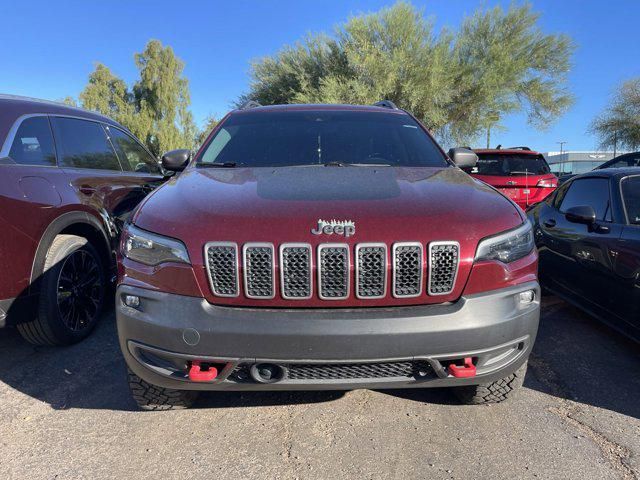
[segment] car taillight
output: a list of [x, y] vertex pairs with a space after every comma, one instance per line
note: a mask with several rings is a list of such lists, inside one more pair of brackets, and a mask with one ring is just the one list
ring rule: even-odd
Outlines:
[[557, 186], [557, 180], [555, 179], [543, 179], [538, 181], [536, 185], [537, 187], [550, 188], [556, 188]]

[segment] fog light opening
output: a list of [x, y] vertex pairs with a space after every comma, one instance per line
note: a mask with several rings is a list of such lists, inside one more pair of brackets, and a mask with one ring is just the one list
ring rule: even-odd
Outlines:
[[140, 305], [140, 299], [138, 296], [132, 295], [126, 295], [124, 298], [124, 302], [126, 306], [133, 308], [138, 308]]
[[528, 290], [523, 292], [519, 293], [519, 300], [520, 304], [525, 305], [532, 303], [535, 299], [535, 291], [533, 290]]

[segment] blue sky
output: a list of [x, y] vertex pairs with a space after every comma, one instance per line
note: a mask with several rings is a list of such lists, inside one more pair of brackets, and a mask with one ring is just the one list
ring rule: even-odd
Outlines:
[[[103, 62], [130, 84], [137, 77], [132, 55], [141, 50], [149, 39], [156, 38], [171, 46], [186, 63], [185, 73], [190, 81], [193, 113], [199, 123], [209, 114], [221, 115], [230, 109], [231, 102], [247, 89], [250, 60], [274, 53], [284, 44], [294, 42], [309, 32], [331, 31], [334, 26], [354, 14], [373, 11], [392, 4], [392, 0], [298, 0], [186, 1], [180, 2], [155, 0], [94, 2], [88, 1], [0, 0], [0, 16], [3, 26], [0, 31], [0, 92], [32, 96], [54, 100], [79, 94], [96, 62]], [[541, 14], [541, 27], [548, 33], [567, 33], [578, 44], [569, 83], [577, 101], [570, 111], [545, 132], [536, 131], [527, 125], [524, 115], [514, 115], [503, 122], [508, 130], [493, 134], [492, 144], [529, 145], [540, 151], [558, 150], [557, 141], [566, 141], [565, 150], [595, 149], [597, 141], [585, 133], [588, 123], [605, 105], [613, 89], [623, 80], [640, 75], [640, 36], [637, 31], [637, 20], [640, 16], [640, 0], [533, 0], [533, 8]], [[438, 0], [413, 0], [428, 16], [434, 18], [438, 29], [445, 26], [456, 30], [464, 16], [470, 14], [479, 6], [508, 5], [506, 1]]]

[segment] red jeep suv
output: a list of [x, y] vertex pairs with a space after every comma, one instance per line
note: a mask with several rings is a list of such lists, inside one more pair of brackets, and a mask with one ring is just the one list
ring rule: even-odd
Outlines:
[[226, 115], [192, 160], [187, 151], [172, 151], [162, 157], [165, 168], [183, 172], [150, 195], [138, 208], [122, 236], [116, 304], [119, 341], [129, 369], [129, 386], [140, 408], [163, 409], [189, 406], [201, 390], [278, 390], [434, 387], [454, 387], [462, 400], [470, 403], [497, 402], [509, 396], [522, 382], [538, 326], [540, 293], [537, 278], [537, 257], [530, 224], [515, 203], [460, 170], [474, 165], [478, 157], [468, 149], [453, 149], [446, 155], [416, 118], [387, 101], [374, 106], [320, 105], [248, 106]]
[[121, 227], [142, 198], [163, 180], [158, 162], [126, 129], [107, 117], [55, 103], [0, 94], [0, 272], [0, 327], [15, 325], [26, 340], [36, 344], [70, 344], [87, 336], [98, 319], [106, 297], [107, 286], [115, 277], [115, 252]]
[[478, 155], [477, 165], [470, 171], [471, 175], [494, 187], [518, 204], [523, 210], [543, 200], [555, 190], [558, 184], [556, 176], [550, 172], [550, 168], [542, 154], [532, 151], [527, 147], [513, 147], [508, 149], [477, 149], [473, 151]]

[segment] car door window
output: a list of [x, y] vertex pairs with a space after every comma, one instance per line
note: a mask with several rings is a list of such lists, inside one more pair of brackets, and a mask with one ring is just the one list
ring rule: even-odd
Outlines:
[[107, 126], [106, 129], [120, 159], [124, 170], [145, 173], [158, 174], [160, 171], [157, 160], [148, 153], [134, 138], [114, 127]]
[[564, 213], [570, 208], [577, 206], [590, 206], [595, 210], [597, 220], [611, 221], [610, 203], [609, 180], [605, 178], [585, 178], [575, 180], [570, 183], [566, 192], [561, 200], [560, 211]]
[[640, 225], [640, 175], [627, 177], [621, 181], [621, 187], [624, 204], [628, 219], [628, 222], [633, 225]]
[[121, 171], [121, 166], [103, 128], [99, 123], [80, 119], [61, 117], [51, 117], [59, 158], [59, 165], [69, 167], [88, 169], [95, 169]]
[[571, 183], [567, 183], [558, 188], [553, 201], [553, 205], [555, 208], [559, 210], [563, 200], [567, 192], [567, 190]]
[[18, 128], [10, 148], [9, 157], [17, 163], [22, 165], [53, 166], [56, 164], [56, 159], [53, 138], [48, 118], [45, 116], [38, 116], [24, 119]]

